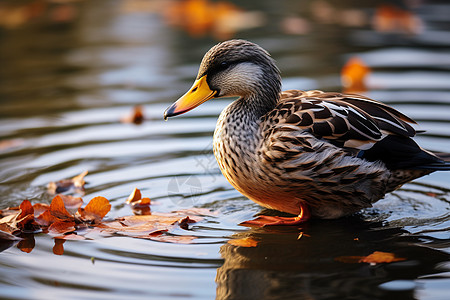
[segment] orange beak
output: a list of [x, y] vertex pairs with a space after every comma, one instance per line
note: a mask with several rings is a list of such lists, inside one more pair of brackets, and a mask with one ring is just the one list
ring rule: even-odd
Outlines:
[[198, 106], [215, 96], [217, 92], [210, 89], [206, 79], [206, 74], [197, 80], [196, 80], [190, 90], [181, 97], [174, 103], [165, 110], [164, 115], [164, 119], [167, 120], [167, 118], [182, 114], [193, 109]]

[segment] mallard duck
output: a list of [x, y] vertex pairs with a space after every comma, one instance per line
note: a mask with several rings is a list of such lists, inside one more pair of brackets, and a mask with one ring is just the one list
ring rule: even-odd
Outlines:
[[223, 175], [242, 194], [262, 206], [299, 216], [294, 218], [287, 218], [263, 216], [252, 222], [259, 225], [298, 224], [311, 217], [333, 219], [349, 215], [371, 206], [375, 202], [407, 182], [437, 170], [450, 170], [450, 165], [434, 154], [421, 148], [412, 139], [416, 132], [414, 128], [415, 121], [390, 106], [360, 95], [333, 92], [290, 90], [281, 92], [281, 73], [266, 50], [255, 44], [245, 40], [230, 40], [215, 45], [203, 57], [196, 80], [190, 90], [164, 112], [164, 119], [185, 113], [208, 100], [223, 97], [239, 97], [220, 113], [214, 135], [214, 153]]

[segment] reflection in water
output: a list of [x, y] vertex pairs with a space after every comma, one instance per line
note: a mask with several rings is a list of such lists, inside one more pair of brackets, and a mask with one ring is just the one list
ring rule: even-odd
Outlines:
[[[252, 217], [260, 208], [233, 190], [222, 176], [212, 154], [211, 138], [218, 114], [229, 102], [222, 100], [208, 104], [188, 116], [168, 122], [162, 120], [162, 112], [190, 86], [202, 56], [220, 37], [213, 27], [198, 27], [194, 19], [191, 30], [186, 19], [175, 20], [184, 24], [171, 24], [165, 11], [172, 4], [174, 10], [187, 3], [207, 3], [202, 9], [224, 2], [234, 4], [223, 9], [223, 17], [236, 20], [223, 33], [255, 42], [268, 49], [282, 70], [285, 88], [340, 90], [339, 70], [350, 57], [359, 57], [371, 70], [365, 82], [368, 96], [392, 105], [418, 121], [426, 133], [418, 136], [416, 141], [428, 149], [445, 152], [450, 148], [449, 120], [450, 76], [449, 4], [435, 0], [395, 2], [395, 10], [383, 8], [385, 1], [268, 1], [156, 0], [84, 1], [9, 0], [0, 2], [0, 209], [17, 205], [24, 200], [50, 203], [52, 197], [47, 194], [46, 185], [51, 181], [71, 177], [87, 169], [86, 199], [101, 195], [111, 200], [110, 218], [134, 214], [123, 202], [134, 188], [139, 188], [152, 199], [152, 211], [165, 212], [180, 209], [179, 202], [219, 212], [186, 230], [175, 231], [176, 236], [195, 235], [193, 244], [178, 244], [121, 237], [102, 238], [96, 235], [93, 240], [57, 242], [46, 234], [32, 235], [0, 253], [0, 297], [7, 299], [149, 299], [212, 299], [217, 291], [217, 299], [265, 298], [296, 298], [340, 299], [347, 298], [371, 299], [393, 294], [388, 284], [396, 285], [399, 279], [408, 280], [407, 291], [399, 293], [407, 299], [447, 299], [449, 282], [448, 266], [450, 214], [448, 174], [437, 173], [405, 186], [356, 218], [327, 222], [313, 222], [302, 227], [303, 235], [298, 241], [299, 229], [248, 229], [236, 225]], [[375, 251], [392, 252], [408, 260], [385, 265], [347, 264], [335, 261], [338, 256], [367, 255]], [[200, 180], [202, 192], [196, 198], [169, 192], [169, 184], [176, 178], [183, 180], [193, 176]], [[120, 118], [135, 105], [142, 105], [146, 120], [140, 125], [120, 123]], [[243, 238], [249, 236], [259, 240], [254, 249], [225, 244], [230, 237]], [[399, 23], [406, 10], [417, 22], [411, 26]]]
[[[395, 295], [404, 299], [416, 299], [414, 289], [421, 288], [411, 281], [422, 276], [435, 273], [440, 263], [449, 261], [450, 254], [420, 245], [420, 240], [427, 237], [410, 236], [403, 228], [385, 228], [376, 223], [367, 222], [355, 217], [336, 221], [310, 222], [299, 229], [304, 233], [299, 240], [299, 232], [294, 229], [262, 228], [252, 229], [248, 232], [235, 234], [234, 238], [249, 237], [258, 241], [257, 247], [243, 247], [226, 244], [221, 247], [220, 252], [225, 262], [217, 271], [217, 299], [380, 299]], [[371, 265], [363, 263], [357, 264], [348, 264], [336, 261], [338, 256], [365, 256], [375, 251], [391, 252], [407, 260], [388, 264]], [[406, 280], [411, 282], [405, 290], [396, 280]], [[392, 282], [392, 287], [386, 288], [380, 285], [387, 282]]]

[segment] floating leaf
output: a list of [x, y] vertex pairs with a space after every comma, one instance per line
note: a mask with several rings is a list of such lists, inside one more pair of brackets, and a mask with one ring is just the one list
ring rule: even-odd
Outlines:
[[99, 196], [94, 198], [88, 203], [84, 209], [79, 211], [81, 218], [85, 221], [92, 221], [97, 222], [101, 220], [110, 211], [111, 207], [111, 205], [107, 199], [103, 197]]
[[83, 203], [83, 201], [81, 197], [77, 197], [69, 195], [62, 195], [62, 194], [58, 196], [60, 196], [64, 203], [64, 205], [66, 209], [74, 214], [82, 205]]
[[50, 225], [48, 229], [48, 232], [53, 235], [58, 235], [65, 234], [70, 232], [74, 232], [76, 230], [74, 221], [60, 221], [58, 220]]
[[137, 125], [138, 125], [142, 124], [145, 118], [144, 116], [143, 109], [141, 105], [138, 105], [134, 106], [133, 110], [130, 114], [125, 116], [121, 118], [121, 122], [124, 123], [133, 123]]
[[235, 246], [246, 247], [255, 247], [258, 245], [258, 241], [250, 237], [245, 237], [247, 238], [235, 239], [229, 240], [228, 243]]
[[135, 188], [128, 198], [127, 197], [126, 203], [129, 204], [133, 203], [134, 202], [139, 201], [142, 197], [141, 193], [139, 189]]
[[35, 203], [33, 206], [34, 213], [35, 217], [37, 217], [46, 211], [50, 209], [50, 205], [49, 205], [45, 203]]
[[367, 89], [365, 82], [366, 78], [370, 73], [370, 69], [360, 58], [356, 57], [352, 57], [343, 67], [341, 71], [341, 80], [344, 87], [345, 92], [350, 93], [358, 93], [365, 92]]
[[388, 263], [399, 261], [403, 261], [407, 259], [404, 259], [406, 258], [396, 257], [394, 253], [375, 251], [375, 252], [367, 256], [341, 256], [334, 259], [338, 261], [345, 263], [367, 263], [371, 264]]
[[50, 205], [50, 214], [59, 219], [73, 219], [73, 217], [66, 209], [63, 201], [60, 195], [56, 195], [53, 199]]
[[396, 257], [394, 253], [376, 251], [375, 252], [367, 256], [362, 258], [359, 262], [364, 263], [376, 264], [379, 263], [389, 263], [398, 261], [402, 261], [407, 260], [404, 258]]

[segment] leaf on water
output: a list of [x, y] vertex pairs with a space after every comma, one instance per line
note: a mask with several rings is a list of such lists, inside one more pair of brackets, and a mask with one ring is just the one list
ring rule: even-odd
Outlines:
[[367, 77], [370, 73], [370, 68], [358, 57], [351, 57], [343, 67], [341, 71], [341, 82], [345, 89], [343, 90], [347, 93], [361, 93], [366, 91], [367, 89], [365, 82]]
[[48, 191], [48, 193], [52, 194], [56, 194], [66, 192], [72, 190], [77, 193], [82, 194], [84, 194], [84, 188], [85, 182], [84, 178], [88, 173], [88, 171], [85, 171], [80, 174], [76, 176], [71, 179], [65, 179], [55, 182], [50, 182], [47, 187]]
[[148, 239], [156, 241], [163, 242], [181, 244], [191, 244], [198, 237], [193, 236], [179, 235], [159, 235], [157, 236], [139, 236], [136, 238]]
[[188, 218], [190, 217], [188, 216], [185, 217], [177, 221], [178, 224], [180, 228], [187, 230], [189, 229], [189, 225], [187, 224], [192, 223], [196, 223], [196, 221], [192, 219]]
[[58, 236], [55, 236], [54, 239], [71, 240], [85, 240], [86, 238], [84, 236], [73, 233], [71, 233], [67, 234]]
[[141, 105], [136, 105], [135, 107], [134, 105], [132, 112], [129, 114], [122, 117], [120, 121], [123, 123], [133, 123], [137, 125], [138, 125], [142, 124], [145, 118], [144, 116], [143, 109]]
[[344, 256], [336, 257], [335, 260], [340, 262], [347, 263], [366, 263], [373, 264], [386, 263], [390, 263], [398, 261], [402, 261], [406, 260], [405, 258], [397, 257], [396, 257], [394, 253], [375, 251], [375, 252], [367, 256]]
[[136, 188], [135, 188], [128, 198], [127, 197], [126, 203], [130, 205], [132, 207], [134, 214], [139, 215], [150, 215], [151, 213], [150, 207], [151, 203], [151, 199], [149, 198], [142, 198], [142, 195], [140, 190]]
[[359, 262], [364, 263], [374, 264], [381, 263], [389, 263], [398, 261], [402, 261], [406, 260], [405, 258], [397, 257], [396, 257], [394, 253], [375, 251], [375, 252], [367, 256], [362, 258]]
[[74, 218], [66, 209], [63, 201], [60, 195], [56, 195], [53, 199], [50, 205], [50, 213], [55, 217], [62, 220], [67, 219], [72, 219]]
[[48, 226], [54, 222], [58, 220], [50, 211], [50, 209], [48, 209], [35, 218], [36, 223], [40, 225], [41, 226]]
[[48, 229], [49, 234], [56, 235], [60, 235], [65, 234], [70, 232], [74, 232], [76, 230], [74, 221], [64, 221], [58, 220], [50, 225]]
[[36, 203], [33, 205], [34, 213], [35, 217], [37, 217], [46, 211], [50, 209], [50, 205], [49, 205], [45, 203]]
[[246, 247], [255, 247], [258, 245], [258, 241], [250, 237], [245, 237], [247, 238], [235, 239], [229, 240], [228, 243], [235, 246]]
[[65, 208], [73, 214], [82, 206], [83, 202], [82, 198], [69, 195], [64, 195], [60, 194], [59, 196], [60, 196], [64, 203]]
[[139, 189], [135, 188], [128, 198], [127, 197], [126, 203], [129, 204], [130, 204], [139, 200], [143, 198], [142, 197], [141, 193]]
[[111, 205], [107, 199], [103, 197], [99, 196], [94, 198], [88, 203], [84, 209], [79, 209], [79, 213], [84, 221], [93, 221], [97, 223], [97, 222], [101, 221], [106, 214], [110, 211], [111, 207]]
[[215, 217], [213, 216], [218, 216], [219, 212], [217, 211], [211, 211], [210, 209], [206, 208], [190, 208], [186, 209], [183, 209], [175, 211], [175, 212], [188, 215], [189, 214], [200, 216], [210, 216]]

